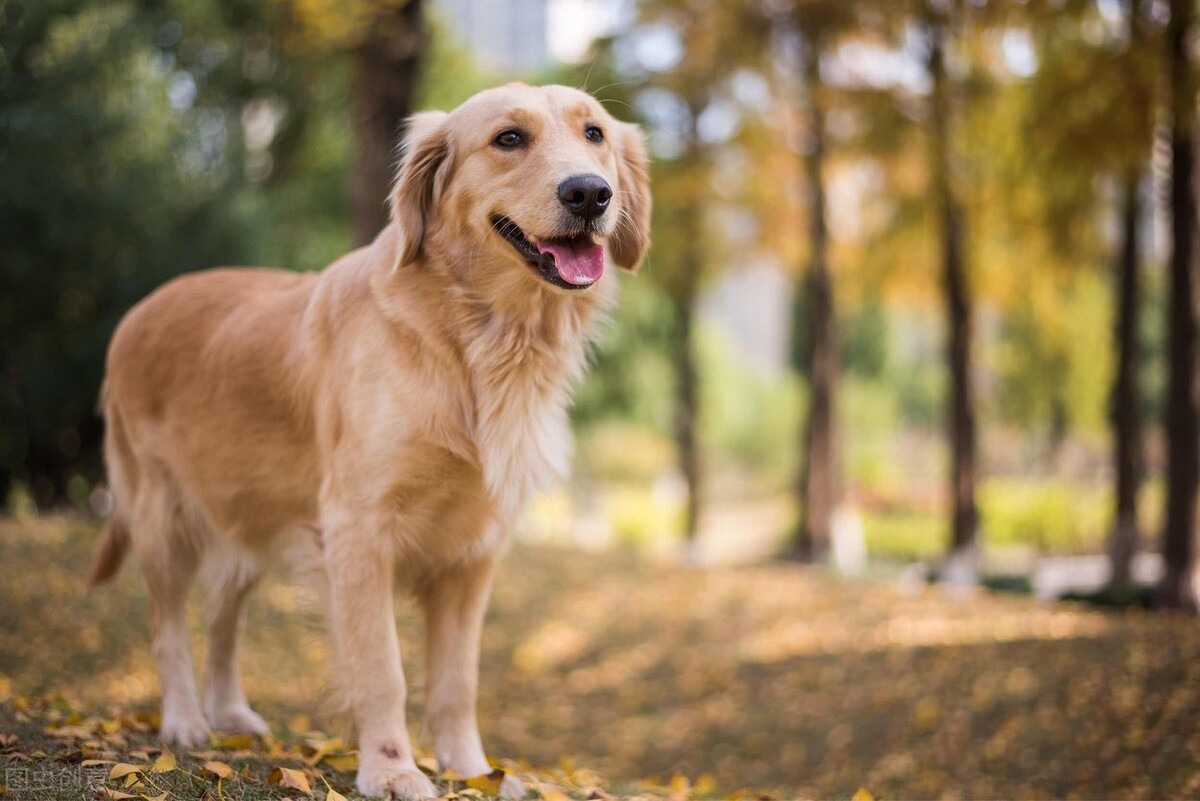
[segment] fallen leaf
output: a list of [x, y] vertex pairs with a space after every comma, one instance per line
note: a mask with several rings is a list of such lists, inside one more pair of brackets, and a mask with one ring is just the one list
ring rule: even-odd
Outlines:
[[253, 735], [245, 734], [228, 734], [216, 732], [212, 734], [210, 740], [213, 746], [221, 750], [247, 750], [252, 748], [254, 744], [254, 739]]
[[327, 794], [324, 801], [348, 801], [347, 798], [330, 787], [327, 790]]
[[329, 756], [336, 754], [345, 750], [345, 745], [340, 739], [334, 738], [324, 740], [310, 740], [307, 746], [312, 749], [313, 753], [307, 757], [306, 762], [310, 767], [314, 767]]
[[201, 766], [201, 770], [212, 774], [220, 778], [227, 779], [235, 775], [234, 769], [229, 765], [223, 762], [217, 761], [207, 761]]
[[103, 793], [107, 795], [107, 797], [114, 799], [134, 799], [139, 798], [139, 796], [110, 788], [106, 787], [102, 787], [101, 789]]
[[467, 779], [466, 783], [468, 788], [479, 790], [491, 796], [499, 795], [501, 785], [506, 775], [503, 769], [497, 768], [489, 773], [477, 776]]
[[357, 753], [352, 753], [347, 754], [327, 757], [324, 761], [325, 765], [339, 772], [344, 772], [348, 773], [357, 771], [358, 765], [358, 758]]
[[268, 778], [268, 783], [298, 790], [311, 795], [312, 789], [307, 776], [302, 772], [293, 768], [275, 767]]
[[145, 770], [146, 766], [142, 765], [137, 765], [126, 763], [117, 763], [109, 770], [108, 779], [118, 779]]
[[851, 797], [851, 801], [876, 801], [872, 793], [864, 787], [860, 787]]
[[571, 797], [562, 791], [549, 787], [539, 782], [534, 785], [537, 791], [545, 801], [572, 801]]
[[170, 750], [164, 749], [163, 753], [154, 761], [154, 771], [158, 773], [166, 773], [176, 770], [177, 766], [177, 761], [175, 756]]

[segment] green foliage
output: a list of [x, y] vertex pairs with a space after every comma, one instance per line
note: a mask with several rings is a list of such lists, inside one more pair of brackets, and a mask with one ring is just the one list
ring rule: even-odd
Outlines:
[[1110, 504], [1103, 488], [1081, 488], [1059, 480], [995, 479], [984, 483], [979, 496], [980, 510], [986, 542], [996, 545], [1022, 544], [1035, 546], [1044, 551], [1077, 551], [1102, 545], [1107, 535], [1111, 513]]
[[632, 278], [622, 278], [622, 293], [611, 322], [603, 327], [601, 338], [593, 356], [591, 368], [575, 396], [573, 419], [583, 428], [610, 419], [622, 419], [664, 434], [669, 433], [673, 411], [674, 382], [668, 350], [673, 324], [672, 306], [664, 291], [643, 274]]
[[0, 5], [0, 168], [5, 178], [0, 198], [0, 234], [4, 262], [0, 280], [0, 401], [4, 410], [0, 447], [0, 490], [27, 468], [35, 472], [41, 497], [63, 493], [70, 471], [81, 469], [94, 474], [99, 427], [93, 415], [107, 340], [118, 317], [156, 284], [183, 271], [235, 260], [250, 252], [251, 225], [235, 213], [235, 187], [241, 164], [236, 118], [223, 105], [206, 103], [208, 81], [218, 80], [219, 68], [206, 75], [188, 70], [206, 57], [187, 49], [192, 40], [179, 38], [170, 15], [125, 1], [99, 5], [75, 0], [22, 3], [9, 1]]
[[1108, 390], [1111, 385], [1114, 356], [1110, 344], [1112, 327], [1111, 287], [1101, 275], [1091, 272], [1074, 277], [1048, 276], [1028, 290], [1021, 303], [1004, 318], [996, 359], [998, 383], [996, 398], [998, 418], [1030, 429], [1055, 422], [1077, 431], [1093, 433], [1103, 430], [1106, 424]]
[[731, 460], [741, 467], [774, 479], [776, 484], [783, 482], [794, 469], [799, 440], [799, 421], [807, 402], [804, 390], [796, 377], [791, 375], [772, 376], [763, 374], [740, 359], [718, 327], [706, 326], [700, 329], [698, 356], [701, 375], [700, 436], [716, 461]]

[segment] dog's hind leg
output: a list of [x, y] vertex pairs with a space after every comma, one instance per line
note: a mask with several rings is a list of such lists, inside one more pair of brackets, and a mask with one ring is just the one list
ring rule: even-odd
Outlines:
[[231, 556], [220, 559], [208, 587], [207, 628], [207, 649], [205, 679], [205, 711], [209, 723], [214, 730], [265, 735], [269, 729], [263, 719], [248, 706], [242, 687], [238, 665], [238, 643], [244, 602], [256, 586], [259, 576], [257, 568], [247, 559]]
[[195, 746], [207, 741], [211, 732], [201, 710], [195, 679], [186, 614], [188, 592], [199, 562], [199, 544], [195, 536], [184, 527], [177, 492], [164, 476], [142, 482], [135, 502], [130, 526], [133, 546], [146, 579], [150, 600], [153, 631], [153, 650], [162, 686], [163, 697], [160, 736], [163, 741], [186, 746]]

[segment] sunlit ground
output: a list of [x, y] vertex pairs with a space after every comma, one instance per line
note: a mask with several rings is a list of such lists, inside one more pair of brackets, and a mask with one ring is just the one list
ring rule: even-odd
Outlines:
[[[1108, 614], [1069, 604], [1039, 606], [1028, 598], [987, 594], [956, 602], [924, 588], [904, 594], [891, 584], [838, 581], [812, 570], [789, 566], [691, 569], [547, 546], [517, 545], [505, 560], [485, 635], [481, 700], [482, 733], [493, 754], [542, 766], [560, 766], [564, 759], [600, 773], [609, 788], [637, 788], [643, 778], [663, 786], [677, 773], [721, 795], [745, 789], [785, 796], [848, 797], [862, 785], [879, 797], [1196, 797], [1200, 792], [1200, 630], [1193, 619], [1135, 612]], [[88, 522], [52, 519], [0, 522], [0, 700], [0, 713], [19, 696], [61, 693], [89, 716], [152, 709], [157, 687], [149, 654], [145, 596], [136, 570], [126, 570], [113, 586], [88, 594], [83, 581], [96, 529]], [[327, 661], [321, 621], [297, 590], [269, 583], [252, 603], [243, 660], [249, 697], [273, 725], [283, 730], [301, 714], [328, 731], [339, 726], [320, 712]], [[414, 730], [419, 732], [422, 659], [414, 617], [402, 615], [402, 634], [414, 698]]]

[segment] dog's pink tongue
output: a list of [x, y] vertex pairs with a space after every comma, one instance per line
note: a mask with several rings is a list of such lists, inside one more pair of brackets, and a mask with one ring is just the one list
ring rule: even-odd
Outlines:
[[587, 286], [596, 282], [602, 275], [604, 268], [604, 246], [594, 241], [589, 237], [580, 237], [568, 240], [537, 240], [537, 246], [541, 252], [552, 254], [558, 274], [566, 282], [579, 286]]

